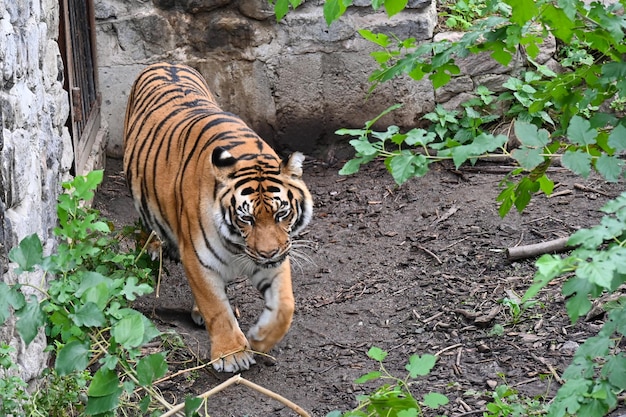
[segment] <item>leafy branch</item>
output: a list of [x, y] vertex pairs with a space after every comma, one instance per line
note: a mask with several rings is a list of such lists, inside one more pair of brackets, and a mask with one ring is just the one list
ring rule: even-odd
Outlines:
[[[159, 400], [159, 395], [151, 386], [152, 382], [166, 373], [167, 367], [164, 352], [143, 355], [142, 346], [161, 334], [154, 325], [141, 313], [131, 308], [131, 304], [137, 297], [153, 291], [151, 261], [140, 252], [122, 250], [122, 241], [130, 232], [113, 235], [113, 227], [93, 209], [85, 206], [85, 202], [93, 199], [93, 192], [104, 176], [102, 171], [95, 171], [63, 185], [67, 193], [60, 195], [57, 207], [59, 226], [53, 231], [60, 240], [56, 253], [44, 257], [41, 241], [35, 233], [25, 238], [9, 252], [9, 259], [17, 264], [16, 273], [30, 272], [40, 269], [44, 278], [50, 277], [48, 288], [44, 290], [44, 284], [35, 287], [41, 296], [27, 295], [21, 290], [28, 284], [9, 285], [0, 281], [0, 324], [4, 323], [12, 312], [17, 317], [16, 330], [26, 344], [30, 344], [43, 326], [48, 340], [48, 349], [54, 354], [54, 366], [49, 375], [50, 383], [72, 386], [76, 391], [72, 394], [59, 392], [56, 401], [40, 397], [39, 401], [47, 401], [59, 410], [66, 406], [87, 415], [104, 415], [114, 410], [138, 387], [149, 393], [138, 405], [143, 414], [148, 408], [152, 399]], [[12, 404], [13, 411], [33, 411], [42, 405], [25, 399], [19, 404]], [[6, 410], [7, 397], [0, 393], [1, 404]]]

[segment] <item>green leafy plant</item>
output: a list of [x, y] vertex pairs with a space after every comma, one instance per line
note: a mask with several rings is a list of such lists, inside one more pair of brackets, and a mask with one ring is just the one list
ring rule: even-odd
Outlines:
[[[620, 103], [626, 95], [626, 65], [621, 58], [626, 52], [625, 34], [626, 18], [621, 2], [607, 5], [596, 2], [543, 0], [539, 2], [527, 0], [486, 1], [481, 14], [460, 40], [418, 43], [412, 38], [402, 40], [390, 35], [364, 30], [359, 31], [362, 37], [380, 47], [371, 54], [380, 67], [371, 74], [372, 90], [379, 84], [402, 74], [418, 80], [428, 77], [435, 88], [442, 87], [461, 71], [455, 61], [472, 53], [486, 52], [501, 65], [508, 65], [518, 51], [523, 50], [533, 70], [524, 72], [521, 78], [511, 78], [503, 86], [508, 89], [497, 98], [510, 104], [506, 116], [518, 123], [533, 124], [539, 128], [546, 124], [549, 130], [542, 129], [541, 138], [545, 138], [544, 131], [549, 135], [546, 143], [527, 143], [516, 155], [524, 161], [520, 169], [513, 171], [502, 183], [504, 190], [499, 198], [501, 215], [506, 214], [512, 206], [522, 211], [536, 191], [551, 193], [552, 183], [545, 174], [553, 158], [560, 158], [567, 167], [584, 176], [590, 174], [588, 168], [595, 169], [610, 181], [624, 173], [614, 154], [624, 149], [621, 131], [626, 124], [622, 120], [600, 111], [602, 103]], [[552, 35], [563, 45], [579, 45], [578, 50], [587, 52], [579, 60], [581, 64], [576, 64], [571, 54], [562, 54], [567, 70], [557, 74], [534, 62], [547, 35]], [[435, 123], [446, 120], [447, 125], [438, 127], [439, 131], [459, 129], [458, 116], [439, 115]], [[581, 127], [598, 135], [582, 136], [578, 133]], [[424, 174], [422, 169], [407, 169], [418, 177]], [[477, 133], [474, 140], [485, 141], [484, 133]], [[617, 131], [610, 145], [607, 139], [612, 131]], [[403, 152], [404, 163], [409, 159], [406, 148]], [[524, 136], [517, 135], [519, 140], [528, 142]], [[335, 19], [344, 13], [338, 10]]]
[[358, 385], [378, 380], [386, 382], [372, 393], [358, 397], [359, 405], [353, 410], [343, 413], [336, 411], [329, 413], [326, 417], [358, 417], [373, 416], [390, 417], [394, 416], [401, 417], [410, 417], [423, 416], [422, 405], [434, 410], [449, 402], [448, 398], [442, 394], [434, 392], [424, 395], [421, 402], [415, 399], [410, 390], [410, 380], [422, 376], [428, 375], [436, 363], [437, 356], [426, 354], [421, 356], [412, 354], [405, 368], [408, 372], [407, 376], [403, 379], [395, 377], [388, 372], [383, 363], [387, 355], [385, 351], [376, 347], [371, 347], [367, 353], [368, 357], [379, 363], [379, 370], [370, 372], [355, 380]]
[[554, 127], [554, 122], [548, 112], [551, 103], [545, 103], [544, 107], [539, 110], [530, 110], [537, 99], [536, 96], [541, 84], [545, 79], [546, 74], [550, 76], [556, 75], [551, 71], [545, 70], [543, 75], [533, 71], [526, 71], [521, 78], [510, 77], [502, 86], [508, 90], [498, 96], [498, 100], [508, 104], [505, 116], [511, 119], [540, 125], [544, 123]]
[[[606, 214], [597, 226], [577, 231], [570, 237], [568, 244], [576, 248], [568, 256], [544, 255], [536, 262], [537, 270], [533, 284], [524, 295], [522, 302], [533, 298], [555, 278], [565, 275], [569, 277], [563, 285], [563, 294], [567, 297], [566, 308], [572, 324], [590, 311], [592, 304], [590, 300], [600, 297], [603, 293], [613, 293], [626, 282], [626, 193], [622, 193], [619, 197], [607, 203], [602, 209]], [[601, 417], [617, 406], [619, 393], [626, 391], [626, 355], [617, 347], [626, 334], [626, 298], [622, 296], [611, 305], [605, 306], [609, 311], [607, 320], [597, 335], [587, 339], [577, 350], [571, 363], [563, 375], [566, 382], [559, 390], [548, 411], [550, 417], [576, 415]]]
[[[97, 186], [102, 181], [103, 171], [95, 171], [62, 185], [68, 193], [60, 195], [57, 207], [59, 226], [53, 231], [60, 241], [56, 253], [44, 257], [41, 243], [37, 235], [28, 236], [9, 252], [9, 258], [17, 264], [16, 273], [31, 272], [38, 268], [49, 278], [48, 286], [25, 284], [8, 285], [0, 281], [0, 323], [4, 323], [12, 310], [17, 318], [16, 328], [24, 343], [29, 344], [43, 327], [48, 338], [48, 350], [54, 355], [54, 368], [47, 376], [57, 385], [65, 386], [69, 390], [62, 390], [80, 413], [88, 415], [109, 415], [138, 388], [150, 393], [135, 407], [142, 412], [147, 411], [151, 398], [159, 398], [150, 386], [152, 382], [165, 374], [167, 368], [164, 351], [144, 356], [141, 348], [160, 333], [144, 315], [131, 308], [131, 304], [138, 296], [152, 292], [152, 272], [149, 259], [139, 250], [125, 250], [123, 242], [125, 235], [114, 233], [112, 225], [100, 217], [99, 212], [85, 205], [85, 201], [90, 201]], [[39, 298], [33, 294], [27, 296], [21, 290], [29, 286], [40, 294]], [[48, 415], [65, 415], [60, 410], [57, 414], [48, 409]], [[42, 397], [39, 406], [50, 398]]]
[[457, 2], [453, 1], [446, 1], [441, 4], [441, 10], [439, 13], [440, 17], [444, 19], [445, 25], [450, 29], [455, 29], [466, 30], [470, 28], [475, 20], [481, 17], [485, 8], [485, 0], [462, 0]]
[[518, 392], [507, 385], [498, 385], [492, 394], [493, 401], [488, 403], [486, 406], [487, 411], [483, 413], [483, 417], [520, 417], [545, 414], [545, 405], [540, 401], [520, 396]]
[[506, 307], [511, 318], [512, 325], [518, 324], [522, 319], [524, 314], [530, 309], [534, 307], [539, 304], [539, 300], [529, 300], [523, 301], [519, 298], [515, 296], [510, 297], [504, 297], [501, 301], [502, 305]]
[[[349, 175], [358, 171], [361, 165], [366, 164], [379, 157], [384, 158], [385, 166], [399, 185], [414, 177], [419, 177], [426, 174], [430, 163], [445, 160], [452, 160], [457, 168], [468, 160], [474, 161], [479, 157], [488, 158], [490, 152], [503, 148], [507, 140], [506, 136], [482, 133], [473, 141], [467, 144], [460, 143], [451, 138], [446, 140], [446, 148], [435, 144], [437, 137], [436, 133], [416, 128], [402, 134], [397, 126], [390, 126], [385, 132], [373, 131], [373, 126], [379, 118], [400, 106], [394, 105], [387, 109], [374, 119], [365, 123], [364, 129], [341, 129], [335, 132], [339, 135], [345, 135], [357, 137], [349, 141], [356, 151], [355, 157], [347, 162], [339, 173], [343, 175]], [[437, 151], [433, 148], [442, 148]], [[446, 113], [441, 113], [444, 118]]]
[[16, 350], [3, 342], [0, 346], [0, 372], [3, 376], [0, 379], [0, 415], [20, 415], [23, 411], [22, 404], [27, 400], [28, 396], [26, 391], [27, 385], [19, 376], [11, 375], [11, 372], [17, 369], [17, 365], [12, 360], [11, 355]]

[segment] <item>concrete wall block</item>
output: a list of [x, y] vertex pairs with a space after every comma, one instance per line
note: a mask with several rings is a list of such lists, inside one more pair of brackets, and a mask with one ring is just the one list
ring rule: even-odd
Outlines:
[[382, 33], [396, 36], [400, 39], [414, 38], [417, 40], [424, 40], [431, 39], [437, 22], [437, 17], [436, 2], [429, 2], [429, 6], [413, 10], [415, 9], [408, 9], [396, 15], [390, 20], [385, 13], [381, 12], [356, 16], [355, 19], [355, 27], [362, 29], [367, 29], [377, 33]]
[[109, 142], [107, 146], [107, 152], [113, 156], [121, 157], [123, 153], [122, 139], [123, 135], [124, 114], [131, 85], [134, 80], [145, 65], [141, 64], [131, 64], [128, 65], [100, 66], [98, 75], [100, 82], [100, 89], [102, 97], [101, 115], [103, 119], [108, 121], [109, 137]]
[[210, 59], [191, 63], [205, 78], [218, 103], [224, 110], [232, 112], [238, 115], [262, 137], [271, 140], [276, 132], [276, 108], [272, 93], [273, 87], [268, 76], [269, 72], [268, 65], [260, 61], [233, 60], [224, 55], [218, 55]]
[[238, 3], [238, 9], [241, 14], [252, 19], [263, 21], [275, 16], [274, 9], [270, 2], [266, 0], [245, 0]]
[[176, 32], [167, 19], [155, 13], [144, 13], [133, 17], [105, 23], [99, 26], [97, 41], [97, 51], [107, 51], [98, 54], [100, 66], [119, 65], [140, 62], [146, 62], [157, 59], [166, 51], [174, 49], [176, 45]]
[[221, 10], [210, 14], [204, 14], [188, 21], [188, 25], [183, 31], [186, 43], [195, 51], [202, 53], [207, 52], [213, 54], [219, 51], [231, 51], [238, 53], [260, 45], [270, 43], [274, 36], [274, 31], [265, 24], [258, 21], [249, 19], [231, 10]]
[[496, 92], [500, 92], [508, 90], [502, 85], [510, 78], [511, 74], [486, 74], [473, 77], [474, 83], [476, 87], [481, 86], [487, 87], [491, 91]]

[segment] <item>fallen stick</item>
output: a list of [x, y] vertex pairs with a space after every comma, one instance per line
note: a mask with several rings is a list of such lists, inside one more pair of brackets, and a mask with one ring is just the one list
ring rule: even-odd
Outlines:
[[[311, 417], [308, 413], [299, 406], [278, 394], [252, 382], [243, 378], [240, 374], [237, 374], [210, 390], [198, 396], [200, 398], [205, 400], [209, 397], [217, 393], [234, 384], [243, 384], [279, 402], [293, 410], [299, 415], [303, 417]], [[173, 416], [181, 412], [184, 408], [185, 404], [181, 403], [171, 409], [167, 412], [161, 415], [161, 417], [166, 417]]]
[[572, 248], [567, 246], [568, 237], [532, 244], [508, 248], [506, 251], [508, 260], [515, 260], [533, 257], [547, 253], [554, 253], [563, 252]]

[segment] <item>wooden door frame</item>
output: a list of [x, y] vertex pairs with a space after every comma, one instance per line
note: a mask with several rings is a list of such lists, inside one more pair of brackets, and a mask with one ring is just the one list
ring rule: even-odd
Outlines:
[[[69, 94], [70, 106], [70, 115], [67, 125], [71, 134], [74, 152], [74, 175], [85, 175], [85, 167], [97, 137], [101, 124], [101, 95], [99, 90], [98, 79], [95, 28], [95, 17], [93, 0], [82, 0], [86, 2], [90, 46], [91, 58], [93, 74], [81, 73], [82, 68], [77, 68], [74, 62], [74, 51], [72, 45], [72, 33], [74, 29], [71, 25], [69, 6], [69, 0], [59, 0], [60, 8], [60, 21], [59, 44], [64, 64], [64, 87]], [[96, 94], [92, 101], [87, 108], [89, 114], [85, 114], [83, 100], [87, 99], [81, 90], [80, 85], [81, 77], [92, 77]]]

